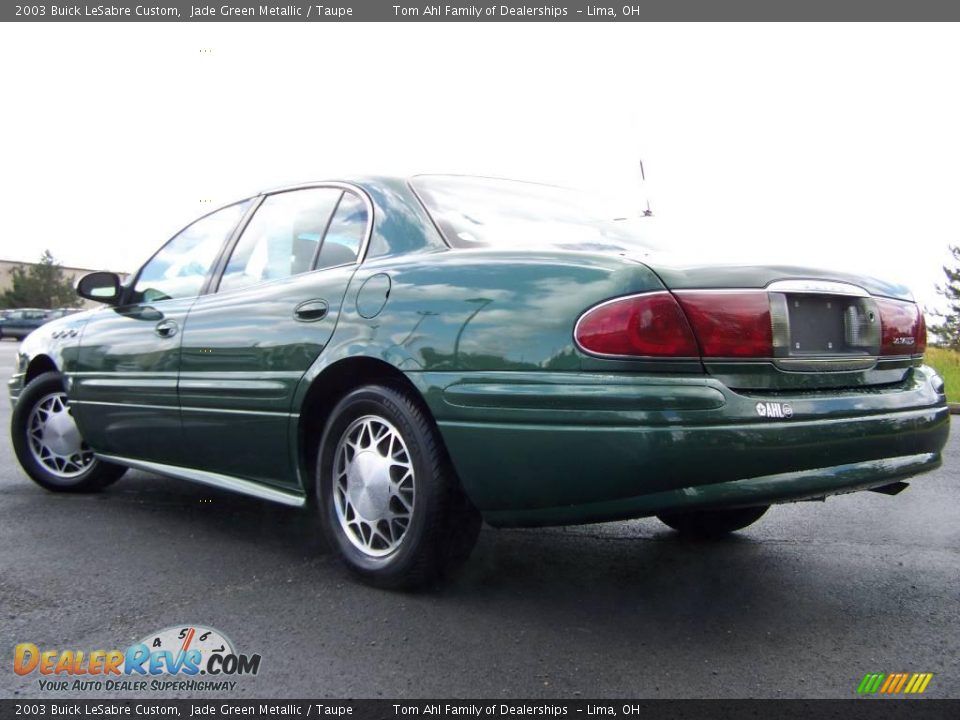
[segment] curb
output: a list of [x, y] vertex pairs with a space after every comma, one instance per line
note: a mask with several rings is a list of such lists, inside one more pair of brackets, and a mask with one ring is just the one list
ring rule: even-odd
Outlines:
[[960, 414], [960, 403], [948, 403], [948, 407], [951, 414]]

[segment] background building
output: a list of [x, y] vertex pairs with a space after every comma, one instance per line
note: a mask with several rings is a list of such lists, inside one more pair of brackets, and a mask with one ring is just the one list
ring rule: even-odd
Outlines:
[[[18, 267], [27, 269], [39, 263], [35, 263], [0, 259], [0, 296], [5, 291], [11, 288], [13, 283], [12, 276], [12, 270]], [[70, 267], [61, 265], [60, 267], [64, 277], [69, 279], [71, 283], [75, 283], [82, 276], [96, 270], [89, 268]], [[93, 307], [97, 304], [91, 301], [83, 300], [77, 296], [77, 307]], [[127, 273], [118, 273], [124, 280]]]

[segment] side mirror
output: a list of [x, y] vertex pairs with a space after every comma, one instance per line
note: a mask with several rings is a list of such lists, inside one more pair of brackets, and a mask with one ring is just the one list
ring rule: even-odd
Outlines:
[[113, 272], [100, 272], [90, 273], [80, 278], [76, 286], [76, 290], [79, 296], [91, 300], [108, 304], [116, 304], [120, 298], [121, 282], [119, 276]]

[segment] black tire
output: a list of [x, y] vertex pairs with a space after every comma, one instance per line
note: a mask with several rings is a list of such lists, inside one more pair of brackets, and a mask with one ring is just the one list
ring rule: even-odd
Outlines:
[[[369, 385], [348, 393], [331, 412], [317, 453], [316, 492], [323, 530], [349, 569], [367, 583], [384, 588], [410, 590], [429, 584], [456, 568], [470, 556], [480, 530], [481, 518], [462, 490], [432, 419], [414, 396], [402, 388], [384, 385]], [[362, 453], [373, 465], [368, 478], [360, 468]], [[411, 476], [392, 461], [413, 468]], [[379, 513], [390, 512], [390, 519], [377, 519]], [[381, 432], [387, 433], [378, 443], [374, 437]], [[373, 520], [368, 522], [362, 512], [366, 509]], [[352, 437], [356, 444], [346, 443]]]
[[[56, 492], [81, 493], [97, 492], [116, 481], [124, 474], [126, 468], [105, 462], [94, 456], [87, 456], [88, 449], [83, 445], [83, 455], [78, 454], [79, 462], [65, 467], [59, 474], [38, 457], [38, 453], [31, 444], [30, 425], [34, 410], [53, 396], [66, 396], [62, 376], [56, 372], [48, 372], [38, 376], [28, 383], [21, 393], [13, 412], [11, 422], [11, 439], [19, 463], [26, 473], [38, 484], [48, 490]], [[69, 415], [69, 402], [64, 400], [64, 409]], [[48, 457], [47, 461], [55, 466], [55, 461]]]
[[770, 505], [741, 508], [679, 512], [667, 512], [656, 515], [659, 520], [682, 535], [699, 538], [712, 538], [719, 537], [744, 528], [752, 524], [765, 514]]

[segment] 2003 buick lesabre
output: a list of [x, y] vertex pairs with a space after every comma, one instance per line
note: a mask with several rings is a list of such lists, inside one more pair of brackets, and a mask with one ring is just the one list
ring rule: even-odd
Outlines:
[[316, 511], [333, 544], [351, 568], [376, 585], [408, 587], [429, 581], [469, 555], [483, 519], [495, 526], [533, 526], [656, 516], [681, 533], [712, 535], [741, 529], [758, 519], [770, 505], [871, 488], [894, 494], [906, 478], [938, 467], [949, 428], [943, 381], [921, 362], [926, 340], [923, 318], [905, 287], [873, 279], [793, 267], [677, 264], [666, 261], [644, 240], [644, 221], [614, 220], [572, 191], [532, 184], [452, 176], [421, 177], [316, 183], [267, 192], [209, 213], [174, 236], [124, 285], [113, 273], [90, 273], [78, 283], [78, 293], [105, 306], [49, 323], [23, 341], [11, 385], [13, 443], [21, 465], [37, 483], [53, 491], [94, 492], [115, 481], [129, 467], [209, 484]]

